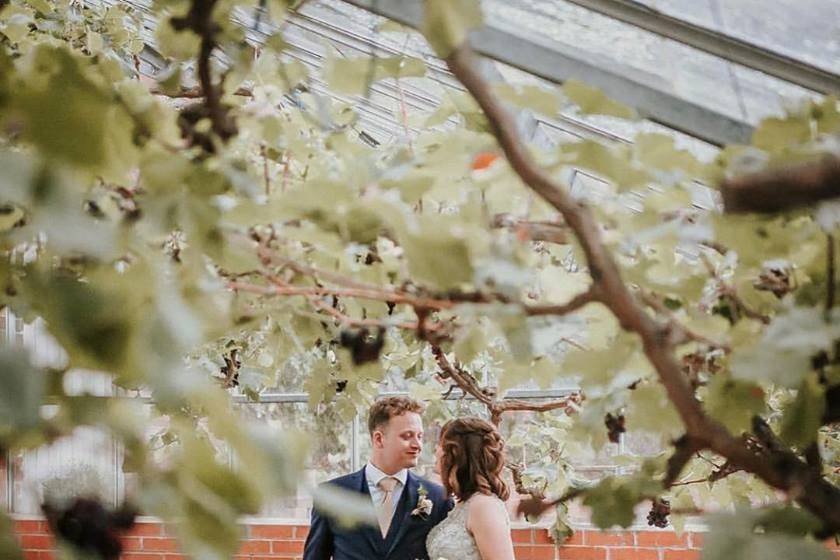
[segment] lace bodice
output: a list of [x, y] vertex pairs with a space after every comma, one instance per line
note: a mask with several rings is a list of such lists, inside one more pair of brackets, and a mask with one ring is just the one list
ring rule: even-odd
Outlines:
[[[482, 560], [473, 536], [467, 529], [468, 510], [472, 499], [456, 504], [445, 519], [431, 530], [427, 538], [427, 549], [430, 560]], [[499, 511], [504, 511], [505, 519], [509, 526], [509, 521], [506, 510], [502, 507]]]

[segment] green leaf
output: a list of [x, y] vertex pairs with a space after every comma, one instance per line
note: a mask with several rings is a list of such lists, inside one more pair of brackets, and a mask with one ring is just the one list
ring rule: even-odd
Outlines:
[[350, 58], [343, 58], [334, 55], [327, 57], [324, 67], [324, 77], [332, 90], [336, 92], [359, 95], [366, 92], [368, 84], [386, 78], [420, 77], [426, 74], [426, 63], [418, 58], [399, 56], [379, 58], [368, 57]]
[[533, 85], [523, 85], [515, 86], [506, 82], [494, 84], [493, 89], [501, 99], [511, 104], [520, 109], [528, 109], [533, 110], [545, 116], [554, 117], [560, 112], [561, 106], [560, 98], [556, 90], [549, 89]]
[[161, 54], [179, 61], [186, 61], [195, 58], [198, 54], [201, 41], [200, 37], [191, 30], [176, 31], [168, 19], [156, 25], [156, 31], [155, 38]]
[[635, 520], [634, 508], [638, 503], [655, 495], [661, 491], [661, 484], [647, 477], [641, 475], [637, 477], [620, 479], [612, 477], [605, 478], [595, 487], [586, 491], [583, 504], [592, 508], [592, 522], [601, 529], [607, 529], [614, 526], [629, 527]]
[[761, 526], [762, 513], [742, 509], [734, 514], [720, 514], [709, 516], [710, 531], [704, 539], [703, 560], [730, 560], [734, 558], [773, 560], [805, 559], [812, 560], [829, 560], [833, 558], [833, 554], [819, 543], [777, 532], [757, 533], [755, 528]]
[[[702, 164], [690, 151], [676, 148], [674, 137], [665, 134], [643, 133], [637, 135], [634, 140], [634, 147], [637, 159], [645, 166], [665, 171], [680, 172], [687, 177], [707, 177], [710, 172], [707, 165]], [[685, 204], [683, 208], [689, 206]]]
[[441, 289], [455, 289], [471, 282], [474, 275], [471, 260], [471, 250], [467, 231], [461, 226], [456, 225], [453, 221], [429, 217], [416, 230], [406, 231], [400, 238], [407, 258], [410, 273], [419, 280]]
[[130, 364], [132, 336], [135, 331], [137, 318], [131, 313], [138, 310], [125, 302], [126, 293], [115, 286], [107, 288], [97, 281], [84, 282], [59, 274], [48, 275], [31, 272], [26, 287], [26, 295], [32, 302], [33, 309], [47, 321], [50, 331], [68, 352], [73, 365], [102, 371], [121, 372]]
[[647, 172], [632, 161], [629, 149], [624, 146], [606, 144], [590, 140], [563, 144], [558, 148], [558, 164], [589, 170], [602, 177], [614, 183], [623, 190], [645, 185], [652, 179]]
[[23, 7], [12, 4], [7, 4], [0, 12], [2, 16], [2, 20], [0, 20], [0, 32], [8, 38], [11, 43], [20, 43], [30, 34], [30, 27], [35, 25], [34, 16], [32, 11]]
[[818, 531], [822, 528], [823, 524], [815, 515], [806, 510], [788, 506], [777, 506], [759, 509], [756, 513], [755, 525], [768, 532], [783, 533], [803, 537]]
[[96, 166], [105, 160], [105, 139], [107, 110], [111, 103], [102, 86], [92, 81], [84, 67], [86, 63], [72, 55], [68, 50], [41, 44], [27, 56], [22, 74], [28, 78], [21, 87], [13, 92], [12, 108], [20, 112], [23, 123], [24, 136], [37, 145], [46, 156], [58, 158], [81, 165]]
[[313, 504], [321, 513], [334, 520], [342, 527], [351, 528], [361, 525], [376, 526], [378, 521], [370, 500], [356, 492], [352, 491], [330, 484], [322, 484], [314, 489], [312, 493], [313, 499]]
[[559, 546], [571, 539], [575, 532], [570, 526], [568, 518], [568, 506], [564, 503], [556, 505], [555, 512], [555, 521], [549, 528], [549, 533], [554, 543]]
[[732, 379], [720, 372], [711, 378], [707, 387], [707, 391], [703, 401], [705, 409], [710, 416], [721, 423], [734, 434], [739, 434], [750, 431], [753, 416], [763, 414], [766, 408], [764, 391], [757, 385], [753, 383]]
[[0, 348], [0, 441], [5, 440], [32, 429], [40, 423], [40, 407], [43, 403], [46, 385], [46, 377], [44, 373], [36, 369], [30, 364], [27, 356], [24, 352], [16, 351], [6, 348]]
[[422, 198], [434, 185], [435, 181], [435, 177], [425, 172], [418, 170], [413, 170], [409, 171], [403, 167], [395, 169], [380, 181], [380, 186], [385, 189], [396, 190], [400, 193], [401, 200], [412, 205]]
[[574, 79], [570, 79], [563, 83], [562, 89], [566, 96], [581, 109], [579, 110], [586, 114], [597, 114], [608, 115], [626, 119], [635, 119], [637, 115], [634, 110], [607, 97], [603, 92], [580, 81]]
[[453, 348], [456, 356], [461, 363], [468, 364], [482, 351], [487, 347], [487, 339], [483, 328], [480, 322], [476, 321], [468, 325], [457, 334], [455, 344]]
[[26, 0], [26, 2], [37, 10], [40, 14], [44, 15], [48, 15], [52, 13], [54, 9], [51, 3], [46, 0]]
[[639, 430], [651, 433], [660, 433], [672, 437], [677, 437], [683, 426], [673, 404], [668, 397], [663, 386], [659, 383], [654, 381], [647, 381], [638, 385], [635, 389], [629, 392], [627, 409], [625, 415], [628, 430]]
[[840, 107], [838, 107], [838, 98], [834, 95], [823, 98], [822, 103], [815, 101], [812, 107], [812, 114], [817, 123], [819, 133], [834, 133], [840, 130]]
[[9, 560], [24, 560], [24, 557], [14, 533], [13, 522], [2, 508], [0, 510], [0, 557]]
[[774, 317], [759, 341], [751, 346], [742, 346], [734, 350], [730, 359], [730, 367], [734, 378], [746, 381], [762, 382], [769, 381], [785, 387], [794, 388], [800, 386], [811, 367], [811, 358], [820, 351], [831, 349], [834, 340], [840, 336], [840, 313], [834, 310], [830, 321], [826, 322], [823, 310], [819, 308], [790, 307]]
[[769, 152], [778, 152], [807, 142], [811, 137], [811, 126], [810, 121], [805, 115], [794, 115], [787, 118], [769, 118], [762, 121], [753, 133], [752, 141], [755, 146]]
[[451, 52], [465, 41], [470, 30], [480, 26], [483, 22], [483, 17], [479, 0], [426, 0], [422, 32], [439, 57], [446, 58]]
[[626, 366], [638, 348], [638, 339], [633, 335], [629, 335], [622, 332], [608, 347], [601, 349], [573, 350], [568, 353], [562, 364], [562, 371], [566, 376], [581, 375], [581, 386], [587, 390], [587, 394], [600, 395], [607, 393], [616, 388], [628, 385], [635, 380], [640, 379], [638, 375], [631, 372], [628, 376], [619, 376], [615, 375]]
[[780, 436], [784, 442], [801, 450], [805, 449], [816, 441], [819, 429], [822, 425], [822, 420], [826, 405], [825, 394], [825, 387], [819, 381], [815, 373], [811, 373], [804, 378], [797, 392], [797, 396], [784, 411]]

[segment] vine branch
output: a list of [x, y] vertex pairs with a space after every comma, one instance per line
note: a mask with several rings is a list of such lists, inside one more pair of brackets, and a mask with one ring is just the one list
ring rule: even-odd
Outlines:
[[[623, 328], [636, 333], [640, 336], [645, 354], [650, 361], [685, 427], [687, 436], [700, 447], [709, 449], [731, 461], [734, 465], [754, 474], [773, 487], [787, 492], [802, 505], [823, 520], [827, 531], [840, 533], [840, 490], [814, 474], [808, 466], [789, 450], [777, 448], [767, 452], [766, 456], [758, 456], [722, 425], [706, 415], [675, 358], [675, 348], [666, 331], [649, 317], [637, 302], [620, 276], [617, 265], [602, 240], [600, 232], [589, 209], [573, 198], [535, 163], [524, 142], [519, 138], [515, 122], [493, 93], [478, 71], [474, 54], [466, 42], [455, 49], [447, 59], [447, 64], [455, 76], [473, 96], [483, 111], [499, 144], [513, 169], [528, 186], [561, 213], [565, 222], [574, 233], [584, 253], [593, 282], [601, 294], [600, 301], [609, 307]], [[838, 176], [833, 182], [836, 190], [840, 185], [840, 163], [835, 162], [831, 168]], [[761, 200], [761, 196], [752, 193], [749, 200]], [[825, 175], [820, 173], [818, 179], [825, 180]]]
[[502, 416], [505, 412], [518, 411], [546, 412], [579, 404], [583, 397], [581, 393], [577, 392], [563, 398], [541, 403], [532, 403], [524, 400], [516, 399], [496, 398], [495, 392], [480, 386], [474, 376], [464, 370], [460, 366], [449, 361], [444, 352], [437, 344], [431, 343], [431, 349], [443, 373], [443, 377], [452, 380], [466, 394], [471, 395], [484, 404], [490, 412], [492, 422], [498, 426]]
[[834, 305], [836, 284], [836, 263], [835, 265], [836, 253], [835, 240], [833, 234], [827, 234], [827, 256], [826, 273], [827, 291], [825, 309], [826, 313], [830, 312]]
[[189, 12], [183, 17], [172, 18], [171, 24], [176, 31], [190, 30], [200, 37], [200, 43], [197, 67], [200, 89], [203, 95], [205, 108], [212, 125], [213, 132], [224, 141], [236, 134], [236, 128], [228, 114], [228, 109], [221, 104], [221, 85], [213, 84], [212, 73], [212, 54], [217, 45], [216, 36], [220, 29], [213, 19], [213, 12], [219, 0], [193, 0]]
[[840, 157], [828, 156], [819, 161], [781, 169], [769, 170], [723, 181], [720, 186], [725, 212], [732, 213], [773, 213], [797, 208], [840, 196]]

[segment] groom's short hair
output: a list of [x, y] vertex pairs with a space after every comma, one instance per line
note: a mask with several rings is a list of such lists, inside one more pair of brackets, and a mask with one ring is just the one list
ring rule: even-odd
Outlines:
[[368, 417], [368, 426], [370, 434], [389, 422], [391, 418], [410, 412], [420, 414], [424, 413], [425, 407], [421, 402], [406, 396], [388, 396], [376, 400], [370, 409]]

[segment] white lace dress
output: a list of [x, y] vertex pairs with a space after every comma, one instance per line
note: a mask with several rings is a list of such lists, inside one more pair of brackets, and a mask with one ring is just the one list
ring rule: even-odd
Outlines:
[[[429, 532], [426, 543], [430, 560], [482, 560], [473, 536], [467, 529], [469, 507], [472, 497], [464, 502], [460, 502], [451, 510], [446, 518]], [[509, 527], [510, 522], [503, 502], [494, 496], [494, 499], [498, 500], [501, 505], [500, 511], [504, 511], [505, 519]]]

